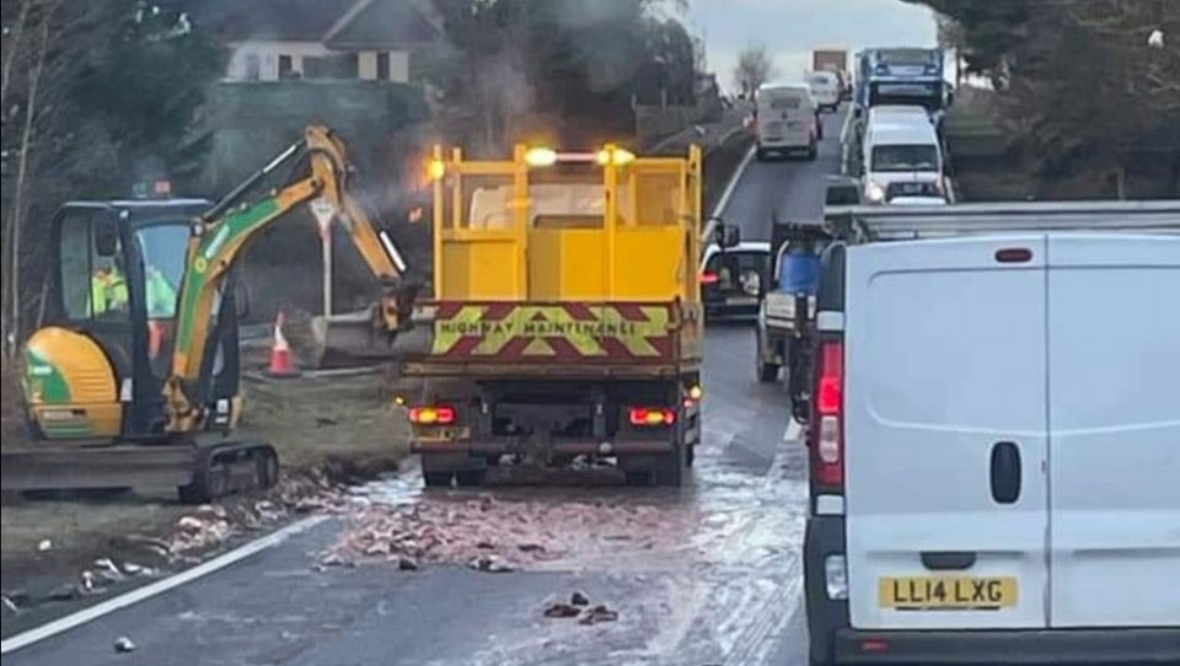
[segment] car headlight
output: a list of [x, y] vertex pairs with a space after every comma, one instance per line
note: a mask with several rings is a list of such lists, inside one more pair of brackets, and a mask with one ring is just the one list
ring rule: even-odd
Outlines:
[[879, 184], [875, 182], [869, 182], [865, 189], [866, 199], [871, 203], [881, 203], [885, 201], [886, 193], [884, 188]]

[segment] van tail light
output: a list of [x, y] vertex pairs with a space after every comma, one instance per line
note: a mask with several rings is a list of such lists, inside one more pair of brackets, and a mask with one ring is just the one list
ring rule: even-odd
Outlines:
[[844, 482], [844, 395], [844, 346], [841, 340], [826, 340], [820, 342], [815, 395], [815, 411], [812, 456], [815, 481], [822, 486], [842, 490]]
[[456, 410], [450, 406], [419, 406], [413, 407], [409, 410], [409, 419], [412, 424], [419, 425], [449, 425], [454, 423], [456, 418]]
[[718, 283], [720, 279], [717, 273], [709, 271], [704, 271], [700, 273], [700, 283], [703, 285], [710, 285]]
[[676, 418], [676, 413], [672, 408], [654, 407], [631, 407], [628, 411], [629, 421], [632, 426], [641, 427], [664, 427], [674, 425]]

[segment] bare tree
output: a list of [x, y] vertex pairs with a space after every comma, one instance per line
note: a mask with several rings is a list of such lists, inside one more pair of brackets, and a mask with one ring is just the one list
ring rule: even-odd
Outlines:
[[3, 59], [0, 68], [2, 75], [0, 79], [0, 114], [7, 114], [7, 102], [13, 68], [22, 51], [21, 46], [29, 16], [32, 0], [18, 0], [20, 4], [17, 17], [11, 27], [5, 26], [5, 38], [3, 46]]
[[744, 94], [751, 94], [761, 85], [776, 75], [777, 69], [769, 49], [765, 44], [750, 44], [739, 55], [737, 64], [734, 71], [734, 79]]
[[10, 52], [5, 54], [4, 71], [4, 95], [7, 96], [12, 64], [20, 60], [27, 69], [24, 76], [26, 88], [23, 113], [24, 120], [16, 147], [19, 156], [15, 175], [14, 190], [10, 209], [5, 211], [4, 230], [4, 301], [7, 306], [4, 313], [4, 333], [19, 331], [22, 308], [21, 276], [22, 256], [20, 250], [22, 229], [28, 208], [27, 198], [30, 174], [33, 170], [30, 157], [35, 149], [38, 116], [41, 110], [46, 62], [53, 44], [53, 29], [58, 0], [51, 0], [39, 8], [38, 22], [34, 25], [26, 25], [33, 0], [25, 0], [19, 18], [21, 34], [28, 28], [35, 28], [34, 38], [25, 45], [20, 43], [13, 44]]

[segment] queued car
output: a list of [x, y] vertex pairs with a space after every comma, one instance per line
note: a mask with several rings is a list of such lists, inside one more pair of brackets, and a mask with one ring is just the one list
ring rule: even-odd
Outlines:
[[700, 268], [700, 278], [706, 318], [733, 317], [752, 317], [758, 314], [761, 299], [767, 286], [764, 282], [770, 266], [770, 243], [765, 241], [742, 241], [724, 250], [716, 243], [707, 246]]

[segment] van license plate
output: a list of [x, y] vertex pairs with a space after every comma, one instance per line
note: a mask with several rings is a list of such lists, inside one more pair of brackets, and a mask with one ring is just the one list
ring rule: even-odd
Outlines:
[[1015, 577], [880, 577], [879, 582], [879, 607], [897, 610], [976, 610], [998, 610], [1016, 605], [1018, 597], [1018, 583]]

